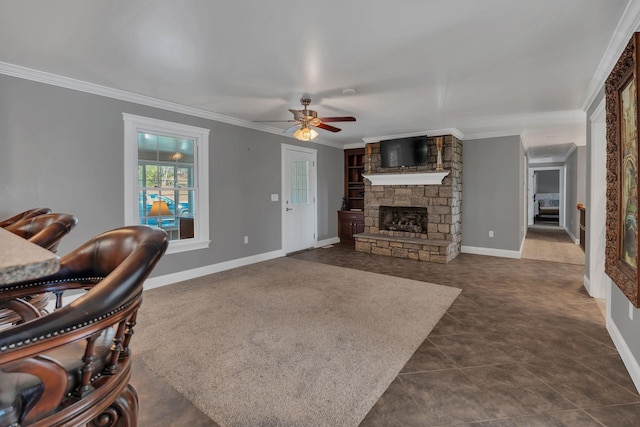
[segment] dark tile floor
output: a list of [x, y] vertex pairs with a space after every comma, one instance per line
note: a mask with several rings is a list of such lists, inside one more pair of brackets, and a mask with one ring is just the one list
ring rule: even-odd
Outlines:
[[[362, 427], [379, 426], [640, 426], [640, 398], [604, 326], [604, 319], [595, 301], [587, 296], [582, 286], [583, 266], [522, 259], [518, 260], [465, 254], [446, 265], [391, 258], [355, 252], [351, 246], [335, 245], [292, 255], [297, 258], [452, 286], [464, 290], [363, 421]], [[216, 426], [213, 422], [155, 375], [140, 361], [135, 361], [133, 382], [139, 392], [141, 404], [139, 426]]]

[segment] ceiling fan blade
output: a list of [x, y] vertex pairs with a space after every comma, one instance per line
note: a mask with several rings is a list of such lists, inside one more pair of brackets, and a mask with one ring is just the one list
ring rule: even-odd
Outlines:
[[340, 132], [341, 130], [342, 129], [333, 126], [327, 125], [323, 123], [319, 123], [321, 124], [316, 125], [316, 127], [333, 132]]
[[303, 110], [295, 110], [289, 109], [289, 111], [293, 114], [294, 118], [295, 119], [299, 119], [305, 117], [305, 111]]
[[320, 119], [324, 122], [352, 122], [356, 121], [356, 118], [351, 116], [346, 116], [342, 117], [327, 117], [322, 118]]

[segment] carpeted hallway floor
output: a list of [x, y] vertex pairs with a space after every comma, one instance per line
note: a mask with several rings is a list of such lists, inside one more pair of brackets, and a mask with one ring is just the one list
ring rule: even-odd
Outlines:
[[522, 258], [582, 265], [585, 265], [585, 255], [582, 249], [575, 243], [564, 229], [557, 227], [533, 226], [528, 229], [522, 253]]
[[[582, 287], [583, 265], [524, 259], [519, 260], [463, 254], [447, 265], [443, 265], [357, 253], [349, 246], [335, 245], [327, 249], [322, 248], [295, 254], [296, 258], [463, 288], [462, 293], [363, 421], [362, 426], [637, 426], [640, 419], [640, 398], [609, 337], [596, 302], [587, 295]], [[141, 361], [136, 362], [133, 381], [140, 395], [140, 426], [212, 426], [216, 425], [176, 392], [149, 372]]]

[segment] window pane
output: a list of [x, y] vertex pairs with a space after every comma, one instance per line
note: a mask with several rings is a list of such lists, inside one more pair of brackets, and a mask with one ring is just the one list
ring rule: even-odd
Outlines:
[[193, 216], [194, 209], [193, 208], [194, 190], [182, 190], [178, 192], [178, 210], [177, 214], [180, 216]]
[[192, 168], [188, 167], [177, 167], [177, 187], [192, 187], [192, 178], [191, 174]]
[[291, 191], [290, 198], [292, 204], [307, 204], [307, 161], [292, 161], [290, 166], [291, 172], [290, 177], [290, 183]]
[[[193, 223], [196, 210], [194, 180], [195, 140], [142, 132], [138, 132], [138, 173], [139, 195], [139, 211], [140, 223], [160, 227], [168, 232], [170, 240], [189, 238], [194, 238]], [[179, 230], [183, 224], [187, 229], [184, 233]], [[187, 218], [183, 221], [179, 221], [182, 217]]]
[[158, 169], [157, 165], [153, 164], [146, 164], [145, 167], [145, 178], [144, 187], [159, 187], [158, 173]]

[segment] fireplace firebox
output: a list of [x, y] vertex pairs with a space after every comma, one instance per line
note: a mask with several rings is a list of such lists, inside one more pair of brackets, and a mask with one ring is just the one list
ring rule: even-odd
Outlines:
[[407, 207], [385, 206], [379, 206], [379, 229], [387, 231], [410, 232], [408, 233], [422, 234], [427, 233], [428, 223], [427, 208], [423, 207]]

